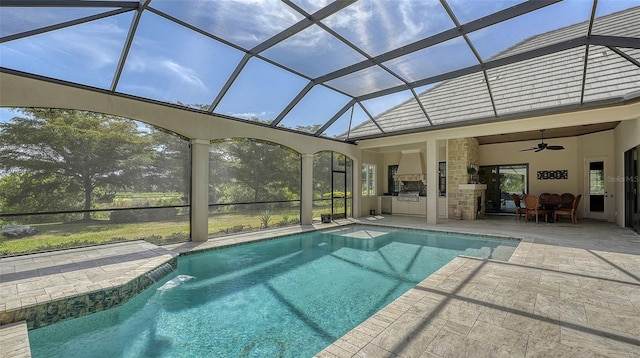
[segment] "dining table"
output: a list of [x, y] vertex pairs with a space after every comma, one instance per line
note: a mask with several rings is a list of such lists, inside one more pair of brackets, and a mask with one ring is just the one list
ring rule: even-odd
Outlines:
[[554, 210], [558, 208], [562, 204], [559, 195], [557, 198], [554, 196], [548, 196], [539, 200], [540, 205], [542, 209], [547, 210], [549, 215], [548, 220], [548, 222], [552, 223], [553, 222], [553, 218]]

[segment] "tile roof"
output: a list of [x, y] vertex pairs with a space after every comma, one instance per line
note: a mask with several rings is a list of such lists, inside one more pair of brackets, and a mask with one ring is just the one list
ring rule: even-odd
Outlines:
[[[591, 102], [621, 97], [640, 89], [640, 67], [617, 53], [610, 47], [590, 45], [588, 49], [588, 60], [583, 94], [584, 59], [587, 50], [584, 45], [486, 70], [489, 86], [487, 86], [483, 71], [444, 81], [417, 95], [433, 125], [432, 127], [424, 112], [414, 98], [376, 116], [374, 120], [387, 133], [433, 128], [444, 125], [471, 121], [479, 119], [496, 119], [501, 116], [511, 115], [546, 109], [580, 105]], [[640, 6], [595, 19], [592, 34], [640, 38]], [[502, 58], [538, 49], [548, 45], [586, 37], [588, 23], [581, 23], [532, 37], [496, 55], [492, 59]], [[350, 139], [381, 135], [373, 121], [368, 121], [353, 128], [349, 134]], [[640, 61], [640, 49], [615, 48], [631, 58]], [[494, 111], [489, 92], [496, 106]]]

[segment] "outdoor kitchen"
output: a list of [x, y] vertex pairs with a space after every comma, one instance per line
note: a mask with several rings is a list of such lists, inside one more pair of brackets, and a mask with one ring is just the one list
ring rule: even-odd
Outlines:
[[399, 182], [399, 191], [391, 193], [386, 193], [381, 199], [381, 212], [384, 214], [401, 215], [420, 216], [426, 217], [427, 206], [426, 195], [426, 167], [423, 155], [419, 149], [401, 151], [401, 155], [397, 171], [393, 179]]
[[[462, 220], [476, 220], [484, 214], [484, 206], [486, 185], [474, 183], [470, 184], [468, 168], [472, 166], [477, 167], [478, 143], [475, 138], [448, 139], [438, 146], [437, 160], [440, 164], [438, 176], [445, 179], [438, 182], [437, 214], [440, 219], [448, 218], [455, 219], [457, 212]], [[387, 169], [385, 187], [388, 188], [384, 194], [378, 197], [378, 213], [390, 215], [417, 216], [427, 217], [427, 185], [426, 154], [425, 150], [417, 147], [411, 148], [394, 148], [384, 155], [384, 165]]]

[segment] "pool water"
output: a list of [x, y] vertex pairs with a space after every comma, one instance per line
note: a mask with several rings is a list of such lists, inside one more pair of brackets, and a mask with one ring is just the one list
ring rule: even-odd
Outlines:
[[460, 254], [486, 258], [508, 259], [519, 242], [512, 240], [503, 240], [378, 227], [350, 226], [330, 231], [309, 233], [180, 257], [177, 270], [132, 300], [120, 307], [30, 331], [32, 357], [311, 357]]

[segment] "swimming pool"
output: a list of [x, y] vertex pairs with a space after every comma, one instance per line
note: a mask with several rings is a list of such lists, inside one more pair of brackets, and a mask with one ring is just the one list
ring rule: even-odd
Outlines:
[[168, 357], [185, 356], [202, 357], [310, 357], [331, 343], [460, 254], [486, 258], [508, 259], [519, 242], [512, 240], [504, 240], [379, 227], [350, 226], [328, 231], [310, 233], [179, 257], [177, 270], [132, 300], [117, 308], [30, 331], [32, 357]]

